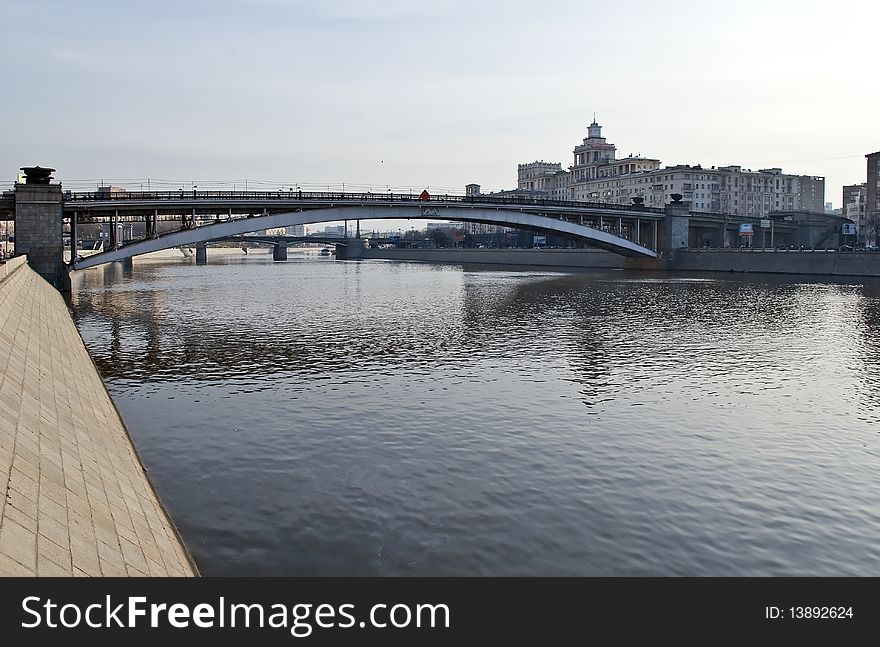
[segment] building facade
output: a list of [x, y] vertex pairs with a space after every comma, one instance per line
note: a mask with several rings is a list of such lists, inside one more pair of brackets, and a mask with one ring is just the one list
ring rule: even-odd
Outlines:
[[867, 187], [866, 183], [851, 185], [844, 185], [842, 191], [842, 202], [841, 215], [854, 221], [856, 225], [859, 241], [864, 241], [866, 232], [866, 223]]
[[541, 161], [536, 161], [531, 163], [519, 164], [517, 174], [517, 192], [537, 192], [553, 198], [563, 200], [570, 199], [570, 172], [563, 170], [561, 163], [553, 163]]
[[[587, 137], [573, 149], [574, 163], [570, 169], [571, 198], [578, 201], [590, 201], [597, 200], [601, 194], [609, 195], [614, 194], [622, 195], [628, 189], [631, 193], [635, 187], [628, 183], [620, 184], [617, 180], [622, 178], [655, 170], [661, 165], [659, 160], [633, 156], [617, 159], [615, 145], [607, 142], [606, 138], [601, 136], [601, 127], [594, 119], [588, 128]], [[621, 200], [628, 203], [630, 200]]]
[[601, 127], [594, 119], [588, 128], [587, 136], [573, 149], [574, 163], [566, 172], [560, 163], [536, 162], [518, 165], [518, 191], [544, 195], [551, 198], [631, 204], [633, 198], [642, 198], [646, 206], [659, 207], [669, 203], [673, 194], [681, 194], [691, 210], [763, 218], [772, 211], [797, 210], [824, 212], [825, 181], [823, 177], [786, 174], [779, 167], [753, 171], [737, 165], [705, 168], [700, 165], [681, 165], [662, 167], [659, 159], [631, 155], [618, 160], [615, 146], [601, 135]]

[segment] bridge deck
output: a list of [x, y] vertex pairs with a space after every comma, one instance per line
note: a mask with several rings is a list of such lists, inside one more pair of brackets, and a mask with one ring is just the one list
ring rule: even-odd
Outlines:
[[235, 213], [289, 210], [297, 208], [325, 208], [329, 206], [362, 206], [379, 204], [386, 207], [421, 205], [432, 208], [471, 206], [485, 208], [507, 209], [552, 214], [604, 214], [624, 217], [650, 219], [663, 217], [664, 213], [662, 209], [596, 202], [581, 202], [514, 196], [498, 196], [488, 195], [472, 196], [450, 195], [435, 196], [425, 202], [416, 194], [313, 192], [180, 191], [176, 192], [126, 192], [110, 196], [100, 192], [65, 192], [64, 212], [69, 214], [75, 211], [92, 214], [105, 213], [151, 213], [155, 210], [191, 211], [224, 213], [230, 210]]

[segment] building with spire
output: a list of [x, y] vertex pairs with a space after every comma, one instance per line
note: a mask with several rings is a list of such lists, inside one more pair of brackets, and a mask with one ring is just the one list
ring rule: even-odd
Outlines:
[[595, 116], [588, 128], [587, 137], [573, 149], [574, 163], [571, 168], [571, 196], [576, 201], [590, 201], [596, 199], [597, 185], [603, 185], [602, 179], [609, 179], [631, 174], [646, 172], [659, 168], [660, 160], [631, 155], [621, 159], [616, 159], [616, 145], [607, 142], [605, 137], [601, 136], [601, 127], [597, 122]]
[[800, 210], [824, 212], [824, 177], [787, 175], [778, 167], [753, 171], [737, 165], [705, 168], [701, 165], [681, 165], [662, 167], [659, 159], [631, 155], [618, 159], [615, 145], [607, 142], [594, 115], [593, 122], [588, 126], [587, 135], [573, 150], [574, 162], [566, 172], [560, 163], [536, 162], [518, 165], [518, 193], [526, 192], [557, 199], [632, 204], [632, 198], [642, 198], [645, 206], [660, 207], [671, 202], [671, 194], [681, 194], [691, 210], [764, 218], [771, 211], [793, 211]]

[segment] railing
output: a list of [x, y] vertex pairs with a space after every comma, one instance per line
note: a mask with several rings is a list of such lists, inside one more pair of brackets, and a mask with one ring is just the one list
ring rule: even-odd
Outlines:
[[416, 193], [348, 192], [278, 191], [213, 191], [180, 190], [176, 191], [131, 191], [112, 193], [99, 191], [89, 192], [64, 192], [65, 202], [84, 203], [93, 202], [118, 201], [122, 202], [164, 200], [260, 200], [297, 201], [309, 200], [322, 201], [346, 201], [359, 202], [370, 201], [398, 203], [402, 202], [419, 204], [432, 203], [477, 204], [557, 207], [594, 209], [626, 212], [665, 213], [661, 208], [611, 203], [570, 201], [520, 196], [495, 196], [491, 195], [469, 196], [444, 194], [431, 196], [426, 202]]
[[857, 254], [861, 253], [878, 255], [877, 250], [807, 247], [781, 246], [779, 247], [728, 247], [724, 248], [712, 247], [706, 247], [690, 248], [686, 251], [695, 252], [713, 252], [736, 253], [742, 252], [755, 253], [828, 253], [851, 254]]
[[27, 259], [26, 255], [20, 255], [1, 261], [0, 262], [0, 282], [4, 279], [18, 268], [26, 263]]

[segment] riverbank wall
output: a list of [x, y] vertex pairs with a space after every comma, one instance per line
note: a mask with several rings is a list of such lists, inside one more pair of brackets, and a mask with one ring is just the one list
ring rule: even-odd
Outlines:
[[619, 269], [624, 267], [625, 258], [619, 255], [596, 249], [380, 249], [364, 249], [360, 257], [364, 259], [378, 259], [469, 264], [486, 264], [569, 267]]
[[363, 251], [361, 258], [463, 264], [488, 264], [579, 268], [663, 270], [667, 271], [764, 273], [880, 277], [880, 252], [778, 251], [764, 251], [717, 250], [713, 251], [677, 250], [668, 262], [645, 259], [644, 263], [601, 250], [590, 249], [382, 249]]
[[674, 271], [797, 274], [874, 277], [880, 276], [880, 252], [851, 252], [782, 250], [754, 251], [689, 251], [676, 251], [670, 269]]
[[89, 355], [60, 293], [22, 261], [0, 271], [0, 458], [0, 576], [197, 576], [197, 569], [154, 490], [123, 423]]

